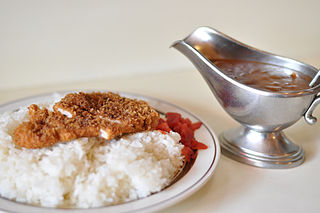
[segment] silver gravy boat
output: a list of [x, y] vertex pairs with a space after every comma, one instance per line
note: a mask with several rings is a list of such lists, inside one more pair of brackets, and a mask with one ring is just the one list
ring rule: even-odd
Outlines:
[[176, 41], [171, 45], [185, 55], [195, 66], [201, 74], [209, 86], [212, 92], [225, 110], [229, 115], [242, 125], [237, 128], [228, 130], [222, 133], [219, 137], [221, 144], [223, 154], [235, 160], [254, 166], [266, 168], [288, 168], [300, 165], [304, 160], [304, 152], [301, 147], [291, 142], [284, 134], [282, 130], [292, 125], [296, 122], [303, 116], [308, 124], [315, 124], [316, 118], [312, 116], [312, 112], [320, 101], [320, 96], [317, 96], [320, 90], [320, 79], [310, 89], [291, 92], [270, 92], [253, 88], [238, 82], [229, 77], [213, 63], [208, 59], [233, 59], [260, 62], [280, 66], [301, 72], [308, 75], [312, 78], [317, 74], [318, 70], [314, 67], [289, 58], [284, 57], [258, 50], [233, 39], [213, 29], [206, 27], [200, 27], [183, 40]]

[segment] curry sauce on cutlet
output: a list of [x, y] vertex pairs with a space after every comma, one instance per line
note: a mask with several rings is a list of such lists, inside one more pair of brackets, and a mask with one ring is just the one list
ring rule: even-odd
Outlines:
[[53, 111], [50, 111], [46, 108], [41, 108], [37, 105], [33, 104], [28, 107], [28, 112], [30, 116], [29, 121], [21, 123], [14, 131], [13, 139], [15, 144], [21, 147], [30, 148], [38, 148], [49, 147], [60, 142], [66, 142], [83, 137], [101, 137], [108, 140], [126, 134], [155, 129], [159, 120], [159, 113], [155, 110], [145, 101], [127, 98], [111, 92], [105, 93], [98, 92], [88, 93], [79, 92], [81, 93], [72, 93], [68, 94], [53, 106]]

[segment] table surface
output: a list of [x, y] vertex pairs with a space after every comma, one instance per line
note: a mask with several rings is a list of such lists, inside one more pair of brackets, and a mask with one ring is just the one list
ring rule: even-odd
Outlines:
[[[179, 212], [183, 213], [192, 212], [301, 212], [320, 212], [320, 189], [319, 185], [320, 171], [320, 137], [319, 124], [310, 127], [302, 118], [300, 121], [285, 131], [288, 137], [304, 148], [306, 156], [305, 162], [301, 166], [290, 169], [278, 170], [257, 168], [236, 162], [222, 155], [219, 163], [212, 177], [203, 187], [188, 198], [166, 209], [159, 211], [159, 213]], [[129, 77], [115, 77], [83, 82], [31, 87], [24, 89], [16, 89], [0, 90], [0, 104], [27, 96], [56, 91], [78, 89], [105, 89], [131, 92], [156, 97], [180, 106], [194, 113], [204, 120], [213, 130], [217, 135], [229, 128], [239, 125], [229, 117], [213, 96], [205, 82], [197, 71], [192, 69], [171, 73], [162, 73], [138, 75]], [[316, 110], [316, 116], [320, 116]]]

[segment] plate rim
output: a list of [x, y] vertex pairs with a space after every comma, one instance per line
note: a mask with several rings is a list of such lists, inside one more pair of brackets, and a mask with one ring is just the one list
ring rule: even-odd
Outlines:
[[[123, 96], [144, 100], [151, 100], [163, 103], [172, 107], [176, 108], [181, 111], [192, 116], [197, 120], [201, 121], [206, 130], [211, 136], [213, 141], [214, 149], [214, 155], [209, 167], [204, 174], [201, 175], [201, 178], [197, 179], [195, 183], [187, 187], [181, 192], [161, 201], [135, 209], [132, 211], [130, 210], [120, 211], [124, 213], [135, 212], [150, 212], [163, 209], [173, 205], [185, 199], [190, 196], [197, 191], [209, 180], [218, 164], [221, 154], [221, 150], [219, 141], [217, 136], [205, 121], [199, 116], [185, 108], [181, 107], [180, 106], [161, 99], [156, 98], [151, 96], [123, 91], [110, 90], [104, 89], [79, 89], [77, 90], [63, 90], [51, 92], [42, 93], [21, 98], [0, 104], [0, 109], [13, 105], [25, 102], [29, 100], [45, 98], [51, 96], [55, 94], [64, 95], [68, 93], [75, 92], [110, 92], [117, 93]], [[10, 202], [14, 205], [24, 206], [30, 208], [30, 210], [35, 209], [41, 210], [49, 212], [62, 213], [66, 212], [70, 213], [75, 212], [101, 212], [106, 211], [112, 207], [115, 208], [119, 206], [140, 200], [145, 199], [143, 198], [125, 203], [111, 206], [105, 206], [89, 208], [73, 208], [69, 209], [65, 208], [57, 208], [34, 206], [28, 204], [16, 202], [6, 198], [0, 197], [0, 201], [2, 200], [6, 200]], [[0, 211], [9, 212], [14, 212], [10, 210], [0, 207]], [[162, 193], [160, 192], [154, 193], [156, 194]], [[156, 108], [156, 110], [162, 111], [160, 110]], [[21, 107], [22, 105], [18, 106]]]

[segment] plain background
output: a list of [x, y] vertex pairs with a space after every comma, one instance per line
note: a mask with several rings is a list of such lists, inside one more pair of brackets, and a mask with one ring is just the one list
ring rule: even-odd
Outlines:
[[79, 82], [117, 76], [130, 76], [139, 74], [143, 77], [143, 73], [161, 72], [165, 75], [182, 70], [193, 68], [190, 62], [175, 50], [168, 48], [175, 40], [182, 39], [199, 26], [210, 26], [242, 42], [263, 50], [297, 59], [320, 68], [320, 0], [270, 0], [266, 1], [250, 0], [228, 0], [222, 1], [210, 0], [199, 0], [195, 1], [179, 0], [174, 1], [168, 0], [157, 1], [131, 0], [106, 1], [62, 0], [54, 1], [38, 0], [20, 1], [12, 0], [8, 1], [0, 0], [0, 90], [33, 87], [60, 83]]

